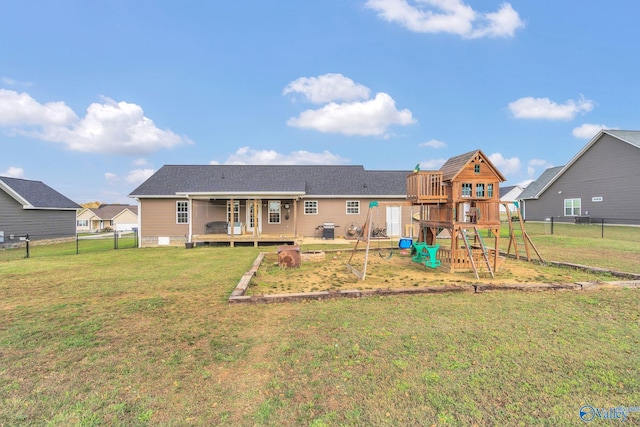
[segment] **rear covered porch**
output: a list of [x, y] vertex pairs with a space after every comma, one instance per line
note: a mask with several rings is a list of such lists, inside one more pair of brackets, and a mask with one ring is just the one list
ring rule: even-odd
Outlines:
[[298, 222], [297, 195], [283, 194], [274, 194], [270, 195], [242, 196], [189, 196], [190, 209], [189, 232], [186, 243], [201, 244], [228, 244], [232, 247], [236, 244], [252, 244], [257, 247], [261, 244], [286, 243], [295, 243], [299, 238]]

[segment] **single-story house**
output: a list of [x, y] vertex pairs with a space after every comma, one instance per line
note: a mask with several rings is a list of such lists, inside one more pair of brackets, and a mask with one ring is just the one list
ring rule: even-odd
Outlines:
[[602, 130], [592, 139], [564, 166], [547, 169], [538, 179], [530, 184], [520, 195], [522, 215], [525, 220], [543, 221], [552, 218], [556, 221], [565, 222], [585, 222], [604, 219], [607, 223], [628, 224], [640, 224], [640, 131]]
[[42, 182], [8, 177], [0, 177], [0, 245], [9, 245], [20, 242], [28, 236], [30, 241], [66, 238], [73, 238], [76, 234], [75, 221], [76, 213], [80, 206], [63, 195]]
[[95, 208], [86, 208], [77, 213], [76, 226], [78, 232], [95, 232], [107, 229], [118, 231], [130, 231], [138, 226], [138, 207], [133, 205], [123, 204], [102, 204]]
[[403, 202], [406, 206], [386, 206], [375, 209], [373, 221], [377, 228], [385, 228], [388, 236], [401, 236], [405, 225], [411, 223], [412, 208], [406, 205], [406, 179], [410, 171], [369, 171], [360, 166], [264, 165], [165, 165], [129, 194], [138, 201], [138, 225], [140, 246], [179, 245], [186, 243], [207, 243], [223, 241], [228, 243], [249, 242], [256, 246], [260, 243], [295, 242], [304, 237], [334, 238], [346, 235], [365, 223], [370, 201]]
[[[517, 201], [520, 195], [524, 189], [524, 187], [520, 185], [515, 185], [511, 186], [500, 186], [500, 202], [501, 202], [500, 208], [500, 212], [504, 213], [506, 210], [505, 206], [501, 203], [510, 203]], [[511, 205], [508, 209], [512, 210]]]

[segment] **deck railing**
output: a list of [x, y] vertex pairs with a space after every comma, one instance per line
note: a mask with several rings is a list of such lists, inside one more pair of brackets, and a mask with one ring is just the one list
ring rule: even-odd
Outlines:
[[412, 201], [417, 202], [425, 202], [442, 201], [446, 200], [445, 188], [443, 187], [442, 176], [442, 172], [438, 171], [421, 171], [417, 172], [413, 172], [407, 176], [407, 198]]

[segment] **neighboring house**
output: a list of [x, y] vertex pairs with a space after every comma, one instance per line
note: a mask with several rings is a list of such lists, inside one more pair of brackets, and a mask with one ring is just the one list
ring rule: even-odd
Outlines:
[[[520, 195], [525, 188], [519, 185], [512, 186], [500, 186], [500, 203], [507, 203], [514, 202], [518, 200]], [[500, 212], [504, 213], [506, 210], [505, 206], [501, 204], [500, 207]], [[509, 206], [509, 209], [512, 210], [512, 206]]]
[[80, 206], [42, 182], [16, 178], [0, 177], [0, 246], [15, 243], [25, 239], [27, 235], [31, 241], [75, 237], [76, 233], [75, 223], [76, 213]]
[[102, 204], [95, 208], [88, 208], [84, 209], [78, 213], [76, 223], [78, 232], [95, 232], [107, 229], [118, 231], [129, 231], [138, 226], [138, 206], [122, 204]]
[[[129, 195], [138, 201], [140, 246], [171, 245], [200, 242], [251, 242], [255, 245], [264, 242], [292, 242], [304, 237], [326, 237], [322, 230], [333, 228], [334, 237], [343, 236], [351, 224], [362, 225], [366, 219], [370, 201], [378, 200], [406, 202], [406, 178], [410, 171], [367, 171], [361, 166], [259, 165], [165, 165]], [[386, 227], [390, 235], [400, 235], [403, 224], [411, 222], [411, 207], [387, 206], [372, 219], [377, 226]]]
[[556, 221], [567, 222], [584, 222], [594, 219], [605, 219], [608, 223], [629, 224], [640, 224], [640, 131], [602, 130], [564, 166], [547, 169], [539, 178], [528, 186], [519, 197], [522, 202], [521, 208], [523, 216], [526, 220], [546, 220], [552, 218]]

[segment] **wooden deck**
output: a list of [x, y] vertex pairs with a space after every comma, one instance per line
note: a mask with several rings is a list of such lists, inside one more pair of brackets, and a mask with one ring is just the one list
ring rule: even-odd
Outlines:
[[231, 235], [227, 234], [201, 234], [201, 235], [192, 235], [192, 242], [198, 245], [199, 244], [227, 244], [233, 248], [237, 244], [244, 246], [251, 244], [256, 247], [262, 245], [285, 244], [301, 244], [302, 240], [301, 236], [282, 235], [264, 234], [257, 236], [250, 234]]

